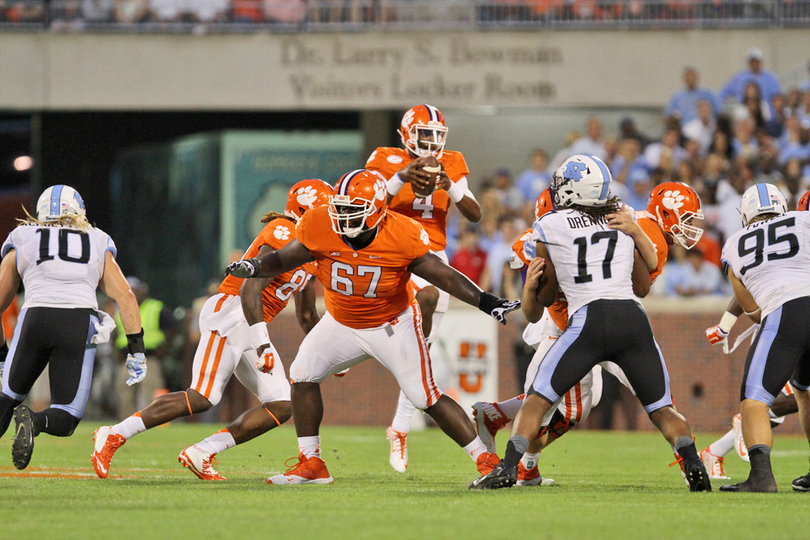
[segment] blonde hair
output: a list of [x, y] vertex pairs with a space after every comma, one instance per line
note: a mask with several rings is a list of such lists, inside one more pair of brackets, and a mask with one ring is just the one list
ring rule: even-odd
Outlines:
[[261, 219], [261, 223], [268, 223], [276, 219], [286, 219], [295, 222], [295, 220], [284, 214], [272, 211], [265, 214]]
[[56, 226], [65, 226], [84, 230], [92, 228], [92, 226], [84, 215], [74, 214], [67, 214], [60, 216], [57, 220], [42, 221], [31, 215], [25, 207], [22, 208], [27, 218], [18, 218], [17, 221], [20, 225]]

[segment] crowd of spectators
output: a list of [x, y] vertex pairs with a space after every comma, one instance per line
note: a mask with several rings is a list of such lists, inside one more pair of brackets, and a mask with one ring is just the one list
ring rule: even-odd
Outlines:
[[536, 24], [576, 22], [608, 25], [613, 22], [663, 24], [667, 22], [757, 20], [806, 20], [810, 15], [810, 3], [805, 0], [627, 0], [447, 0], [443, 1], [411, 0], [0, 0], [0, 24], [16, 24], [29, 23], [51, 25], [56, 28], [68, 23], [81, 27], [85, 24], [121, 24], [170, 23], [272, 25], [335, 23], [388, 23], [400, 20], [476, 20], [482, 24]]
[[689, 252], [674, 245], [663, 275], [653, 287], [653, 295], [684, 296], [732, 293], [719, 265], [723, 241], [742, 227], [739, 211], [740, 195], [751, 185], [764, 182], [775, 184], [784, 194], [790, 209], [795, 209], [799, 199], [810, 187], [810, 78], [793, 88], [783, 89], [777, 77], [765, 69], [762, 52], [753, 48], [746, 53], [746, 68], [736, 73], [716, 92], [701, 86], [698, 70], [688, 66], [683, 73], [684, 88], [674, 93], [664, 111], [660, 138], [641, 133], [630, 116], [622, 119], [615, 134], [606, 135], [599, 116], [589, 117], [582, 135], [577, 130], [565, 136], [565, 147], [550, 158], [542, 148], [531, 150], [530, 166], [513, 181], [508, 169], [500, 169], [482, 181], [477, 192], [483, 215], [480, 224], [469, 224], [454, 213], [449, 230], [464, 241], [451, 242], [448, 249], [451, 262], [464, 259], [463, 272], [474, 264], [476, 272], [467, 274], [489, 291], [513, 298], [518, 297], [521, 285], [518, 273], [507, 269], [511, 243], [534, 221], [534, 205], [540, 192], [550, 185], [552, 172], [570, 155], [583, 152], [605, 160], [613, 175], [612, 192], [636, 210], [645, 210], [652, 187], [666, 181], [680, 181], [692, 186], [701, 197], [705, 218], [703, 225], [705, 232], [699, 244]]

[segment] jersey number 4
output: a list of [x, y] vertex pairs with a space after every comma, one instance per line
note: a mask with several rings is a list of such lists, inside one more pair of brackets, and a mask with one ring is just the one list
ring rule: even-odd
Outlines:
[[[612, 231], [600, 231], [593, 234], [590, 240], [590, 245], [594, 245], [605, 239], [609, 240], [605, 256], [602, 262], [602, 271], [603, 279], [610, 279], [612, 276], [611, 265], [614, 255], [616, 245], [618, 238], [618, 232], [614, 230]], [[574, 275], [574, 282], [578, 284], [587, 283], [593, 281], [593, 275], [588, 273], [587, 262], [587, 251], [588, 241], [587, 237], [578, 237], [574, 241], [578, 248], [578, 254], [577, 258], [578, 268], [578, 275]]]
[[[88, 234], [81, 231], [69, 229], [59, 229], [58, 250], [57, 256], [64, 261], [85, 264], [89, 263], [90, 255], [90, 240]], [[55, 259], [55, 256], [50, 254], [50, 234], [52, 229], [46, 228], [38, 228], [35, 232], [40, 233], [39, 258], [36, 264], [38, 265], [44, 262]], [[78, 235], [81, 242], [81, 252], [79, 257], [74, 257], [68, 254], [68, 241], [70, 235]]]
[[[770, 253], [766, 256], [768, 261], [794, 257], [799, 252], [799, 242], [797, 236], [789, 231], [777, 237], [778, 229], [795, 226], [795, 217], [769, 224], [767, 228], [767, 246], [773, 246], [783, 243], [787, 243], [787, 251], [780, 253]], [[740, 270], [740, 274], [744, 275], [747, 271], [762, 264], [765, 258], [764, 251], [766, 240], [764, 226], [747, 233], [739, 238], [738, 245], [738, 253], [741, 258], [753, 253], [754, 261], [750, 264], [743, 266]], [[755, 238], [753, 247], [746, 247], [750, 238]]]

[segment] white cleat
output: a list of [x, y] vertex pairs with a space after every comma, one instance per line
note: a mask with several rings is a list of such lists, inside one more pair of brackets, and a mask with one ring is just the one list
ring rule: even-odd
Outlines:
[[734, 416], [732, 423], [735, 436], [735, 449], [741, 459], [747, 462], [751, 461], [750, 460], [747, 447], [743, 438], [741, 423], [741, 415], [739, 414]]
[[405, 473], [408, 466], [407, 433], [396, 431], [392, 427], [388, 427], [386, 433], [388, 439], [391, 445], [389, 458], [389, 462], [395, 471], [399, 473]]
[[723, 467], [724, 458], [711, 453], [708, 446], [700, 451], [699, 455], [706, 469], [709, 473], [711, 479], [729, 479], [730, 477], [726, 476]]
[[496, 453], [495, 437], [498, 431], [504, 427], [511, 421], [500, 409], [496, 403], [486, 402], [476, 402], [473, 406], [474, 425], [481, 441], [485, 444], [489, 453]]
[[91, 461], [98, 477], [103, 479], [107, 478], [114, 453], [127, 441], [123, 436], [113, 433], [111, 426], [101, 426], [93, 433], [93, 438], [95, 442], [94, 451], [91, 457]]
[[199, 478], [203, 480], [214, 481], [226, 480], [226, 478], [219, 475], [214, 467], [217, 465], [216, 454], [204, 452], [196, 445], [191, 445], [182, 451], [178, 457], [178, 461], [192, 472]]

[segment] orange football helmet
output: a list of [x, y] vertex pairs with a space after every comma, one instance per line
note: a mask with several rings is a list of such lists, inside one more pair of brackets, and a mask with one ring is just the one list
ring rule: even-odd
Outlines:
[[383, 176], [377, 172], [364, 169], [358, 169], [345, 174], [337, 183], [329, 200], [329, 214], [334, 232], [352, 238], [378, 225], [386, 213], [388, 192], [386, 182]]
[[543, 191], [542, 191], [537, 200], [535, 208], [535, 213], [536, 219], [538, 219], [545, 214], [555, 209], [554, 208], [552, 197], [550, 190], [550, 188], [547, 188]]
[[802, 211], [806, 211], [810, 210], [810, 191], [807, 191], [800, 199], [797, 206], [797, 210]]
[[427, 104], [423, 104], [411, 108], [404, 114], [399, 131], [403, 144], [407, 150], [419, 157], [435, 156], [439, 160], [442, 155], [448, 131], [442, 114], [437, 108]]
[[306, 179], [298, 182], [292, 186], [288, 192], [287, 203], [284, 213], [287, 217], [294, 219], [296, 223], [298, 222], [306, 211], [310, 209], [328, 204], [330, 195], [332, 194], [332, 187], [324, 181], [319, 179]]
[[703, 220], [703, 214], [699, 197], [695, 190], [686, 184], [679, 182], [665, 182], [653, 188], [646, 210], [648, 216], [658, 222], [665, 232], [674, 236], [675, 241], [686, 249], [690, 249], [695, 246], [702, 236], [703, 229], [691, 223], [696, 219]]

